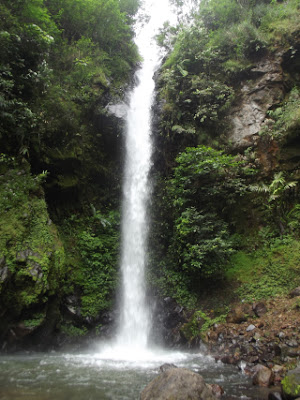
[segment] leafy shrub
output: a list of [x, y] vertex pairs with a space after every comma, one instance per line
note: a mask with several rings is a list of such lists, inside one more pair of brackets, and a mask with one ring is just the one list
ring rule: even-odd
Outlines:
[[168, 251], [169, 257], [175, 269], [186, 270], [188, 274], [197, 274], [203, 277], [215, 277], [220, 274], [228, 258], [233, 251], [228, 226], [224, 218], [226, 212], [245, 191], [244, 179], [242, 175], [242, 166], [234, 157], [204, 146], [199, 146], [195, 148], [188, 148], [178, 156], [173, 178], [169, 179], [168, 192], [169, 199], [173, 204], [173, 234]]
[[[78, 225], [75, 229], [74, 235], [78, 245], [78, 258], [69, 261], [76, 264], [72, 268], [71, 275], [68, 279], [69, 284], [71, 283], [81, 290], [81, 311], [82, 315], [96, 317], [100, 311], [110, 308], [112, 297], [116, 284], [119, 243], [119, 213], [111, 211], [106, 214], [102, 214], [94, 209], [94, 215], [87, 220], [80, 220]], [[75, 221], [72, 221], [73, 229]], [[71, 289], [66, 287], [67, 292]]]

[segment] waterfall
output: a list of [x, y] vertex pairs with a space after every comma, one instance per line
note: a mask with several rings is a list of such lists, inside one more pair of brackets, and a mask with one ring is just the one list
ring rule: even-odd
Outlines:
[[156, 44], [154, 36], [170, 14], [168, 0], [145, 0], [144, 4], [147, 21], [137, 27], [136, 43], [143, 60], [141, 66], [136, 75], [137, 84], [130, 95], [129, 109], [127, 115], [125, 167], [123, 189], [122, 249], [121, 260], [122, 286], [121, 317], [117, 340], [119, 346], [144, 349], [147, 347], [151, 317], [146, 298], [145, 272], [146, 262], [148, 224], [147, 209], [150, 193], [149, 171], [151, 164], [151, 106], [153, 101], [154, 87], [153, 75], [160, 62], [161, 56], [159, 49]]

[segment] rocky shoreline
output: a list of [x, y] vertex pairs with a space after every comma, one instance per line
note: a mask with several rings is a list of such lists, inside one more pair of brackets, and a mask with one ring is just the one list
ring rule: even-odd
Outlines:
[[[207, 351], [215, 357], [216, 361], [220, 361], [226, 364], [231, 364], [236, 366], [252, 377], [253, 384], [266, 387], [277, 387], [282, 388], [282, 393], [270, 394], [268, 399], [293, 399], [298, 398], [298, 389], [300, 395], [300, 374], [298, 369], [300, 352], [300, 308], [299, 303], [300, 287], [290, 293], [289, 298], [272, 299], [264, 302], [249, 304], [239, 304], [232, 307], [226, 319], [226, 323], [216, 324], [206, 332], [202, 339], [207, 347]], [[293, 381], [293, 389], [289, 388]]]

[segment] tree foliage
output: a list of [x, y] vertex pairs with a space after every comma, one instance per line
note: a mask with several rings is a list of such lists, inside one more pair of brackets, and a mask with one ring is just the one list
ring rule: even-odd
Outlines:
[[51, 139], [63, 136], [66, 147], [67, 142], [79, 143], [76, 135], [94, 133], [96, 128], [90, 122], [90, 114], [100, 102], [104, 107], [109, 92], [115, 95], [119, 92], [119, 87], [126, 82], [138, 57], [136, 48], [132, 41], [133, 33], [131, 26], [133, 16], [137, 9], [138, 1], [125, 2], [100, 0], [20, 0], [13, 2], [3, 0], [0, 7], [0, 42], [1, 46], [0, 85], [0, 110], [1, 114], [0, 139], [2, 150], [12, 154], [19, 150], [28, 157], [31, 152], [38, 153], [45, 148], [52, 146]]

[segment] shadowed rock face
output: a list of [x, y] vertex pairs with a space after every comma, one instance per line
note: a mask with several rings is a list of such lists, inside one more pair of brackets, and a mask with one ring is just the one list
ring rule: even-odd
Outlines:
[[183, 368], [172, 368], [167, 370], [154, 379], [143, 391], [140, 398], [142, 400], [184, 400], [188, 399], [193, 400], [216, 400], [217, 398], [213, 393], [211, 388], [205, 383], [201, 375], [198, 374]]

